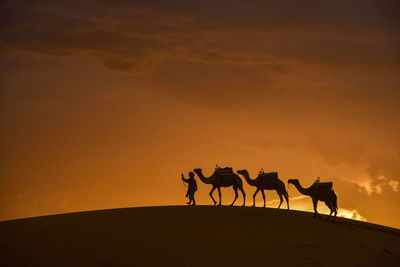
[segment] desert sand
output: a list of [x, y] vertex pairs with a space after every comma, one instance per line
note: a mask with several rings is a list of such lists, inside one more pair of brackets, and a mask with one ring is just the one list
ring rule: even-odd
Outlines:
[[195, 207], [179, 206], [130, 208], [63, 214], [0, 222], [0, 266], [198, 266], [361, 266], [400, 266], [400, 230], [341, 218], [334, 223], [313, 219], [311, 213], [264, 208], [199, 206]]

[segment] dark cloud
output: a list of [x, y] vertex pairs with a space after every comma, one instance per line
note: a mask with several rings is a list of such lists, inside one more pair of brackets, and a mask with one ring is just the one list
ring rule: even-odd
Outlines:
[[51, 1], [38, 1], [34, 4], [28, 1], [7, 1], [2, 3], [1, 44], [2, 50], [13, 50], [18, 49], [57, 55], [84, 54], [95, 56], [108, 68], [129, 73], [142, 73], [152, 70], [164, 62], [170, 60], [179, 60], [213, 64], [255, 65], [274, 64], [290, 61], [306, 64], [321, 64], [327, 66], [356, 66], [377, 65], [383, 67], [398, 67], [399, 55], [397, 48], [400, 44], [397, 32], [398, 21], [394, 11], [398, 8], [396, 2], [379, 3], [374, 1], [352, 2], [321, 2], [313, 1], [305, 3], [258, 2], [257, 4], [238, 1], [223, 2], [203, 1], [199, 4], [195, 1], [70, 1], [64, 0], [56, 3]]
[[398, 187], [400, 180], [400, 158], [395, 156], [373, 156], [369, 158], [369, 164], [366, 170], [369, 174], [371, 178], [371, 185], [374, 187], [381, 187], [383, 186], [387, 188], [391, 187], [394, 188], [398, 188], [395, 190], [400, 191], [400, 187]]
[[244, 145], [266, 150], [276, 149], [291, 150], [303, 150], [320, 158], [325, 164], [335, 166], [342, 164], [357, 165], [366, 160], [368, 154], [364, 143], [350, 139], [341, 139], [325, 135], [316, 135], [314, 134], [301, 139], [289, 139], [285, 138], [281, 139], [267, 139], [259, 137], [254, 137], [245, 139], [242, 141]]
[[327, 138], [320, 137], [309, 140], [303, 143], [310, 152], [322, 157], [325, 163], [329, 165], [348, 164], [354, 165], [361, 162], [365, 158], [366, 150], [363, 144], [361, 144], [354, 140], [346, 139], [348, 140], [343, 139]]

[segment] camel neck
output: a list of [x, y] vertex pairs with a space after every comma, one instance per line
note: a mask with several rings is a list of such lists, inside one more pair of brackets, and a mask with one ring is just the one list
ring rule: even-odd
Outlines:
[[310, 195], [310, 188], [303, 188], [300, 183], [301, 182], [298, 182], [294, 184], [295, 186], [298, 190], [298, 191], [304, 195]]
[[211, 175], [211, 177], [205, 177], [202, 172], [198, 172], [200, 173], [197, 173], [201, 181], [206, 184], [211, 184], [213, 180]]
[[247, 183], [252, 186], [256, 186], [256, 179], [252, 180], [254, 179], [251, 179], [248, 172], [247, 172], [243, 175]]

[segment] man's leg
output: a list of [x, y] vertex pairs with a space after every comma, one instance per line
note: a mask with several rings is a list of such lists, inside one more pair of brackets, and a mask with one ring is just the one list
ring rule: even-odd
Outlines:
[[194, 192], [192, 197], [193, 203], [193, 205], [197, 205], [196, 204], [194, 196]]
[[187, 195], [189, 198], [189, 202], [186, 203], [189, 205], [190, 205], [192, 201], [192, 198], [190, 190], [188, 189]]
[[191, 191], [189, 195], [191, 203], [192, 201], [194, 206], [195, 204], [194, 195], [194, 191]]

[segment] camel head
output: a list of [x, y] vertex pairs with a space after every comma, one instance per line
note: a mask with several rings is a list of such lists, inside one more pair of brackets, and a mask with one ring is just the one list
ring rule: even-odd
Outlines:
[[248, 175], [248, 171], [245, 169], [241, 170], [238, 170], [237, 173], [240, 174], [244, 176]]
[[297, 179], [290, 179], [289, 178], [288, 183], [294, 184], [298, 184], [299, 182], [299, 180]]
[[202, 169], [200, 168], [195, 168], [193, 171], [198, 174], [201, 173], [202, 173]]

